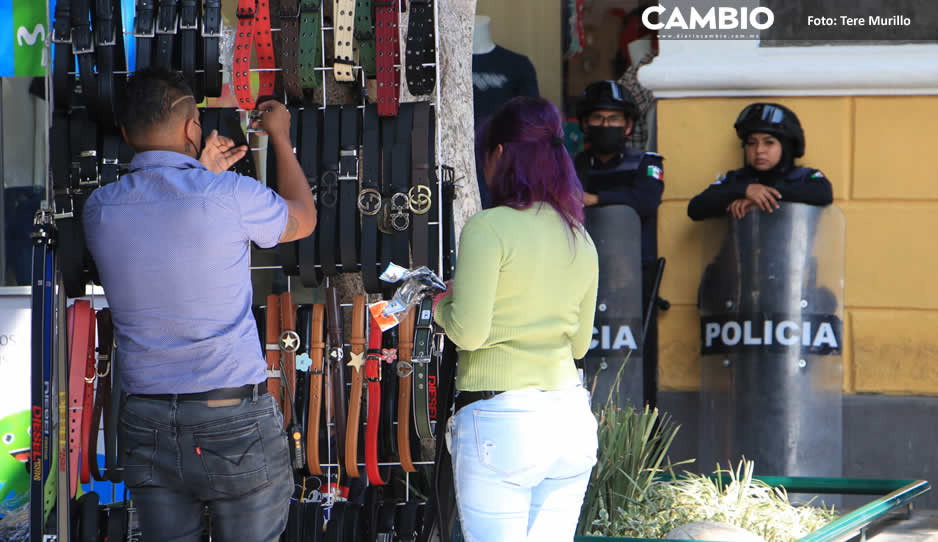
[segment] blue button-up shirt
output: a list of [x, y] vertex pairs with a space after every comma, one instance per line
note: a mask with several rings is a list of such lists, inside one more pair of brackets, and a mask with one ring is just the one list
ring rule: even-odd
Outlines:
[[285, 229], [288, 215], [286, 200], [254, 179], [229, 172], [216, 175], [192, 158], [175, 152], [151, 151], [136, 154], [131, 164], [131, 171], [117, 182], [94, 190], [84, 208], [84, 225], [87, 245], [95, 261], [113, 318], [122, 385], [128, 394], [189, 393], [258, 383], [266, 379], [266, 365], [261, 351], [256, 324], [251, 311], [250, 241], [265, 249], [276, 245]]

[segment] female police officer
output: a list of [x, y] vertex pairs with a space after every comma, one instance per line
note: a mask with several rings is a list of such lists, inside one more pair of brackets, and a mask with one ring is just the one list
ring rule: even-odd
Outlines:
[[688, 206], [688, 214], [694, 221], [728, 214], [740, 218], [757, 208], [770, 213], [778, 207], [779, 201], [803, 203], [821, 206], [829, 205], [833, 200], [831, 183], [818, 169], [794, 166], [794, 159], [803, 156], [805, 148], [805, 136], [797, 116], [787, 107], [773, 103], [754, 103], [744, 107], [733, 126], [744, 147], [744, 167], [726, 173], [704, 191], [691, 200]]

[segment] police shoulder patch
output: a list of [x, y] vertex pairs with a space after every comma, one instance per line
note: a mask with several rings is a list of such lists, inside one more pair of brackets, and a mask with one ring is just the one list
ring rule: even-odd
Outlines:
[[819, 170], [817, 170], [809, 177], [812, 178], [825, 178], [824, 174]]
[[649, 165], [646, 172], [647, 176], [651, 177], [657, 180], [663, 180], [663, 172], [662, 168], [654, 165]]
[[714, 183], [711, 184], [715, 185], [719, 185], [723, 183], [723, 182], [726, 178], [726, 174], [725, 173], [723, 174], [717, 174], [716, 179]]

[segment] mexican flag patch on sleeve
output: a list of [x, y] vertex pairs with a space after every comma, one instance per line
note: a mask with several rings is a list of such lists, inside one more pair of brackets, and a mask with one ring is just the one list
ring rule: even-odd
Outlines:
[[658, 180], [663, 180], [663, 169], [657, 166], [651, 165], [647, 167], [647, 176], [654, 178]]
[[819, 170], [812, 174], [810, 178], [824, 178], [824, 174]]

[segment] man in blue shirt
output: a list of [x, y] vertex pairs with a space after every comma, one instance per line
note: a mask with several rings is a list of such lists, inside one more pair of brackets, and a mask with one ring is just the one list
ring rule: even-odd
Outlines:
[[275, 541], [285, 528], [293, 482], [281, 413], [266, 389], [266, 367], [251, 309], [250, 242], [264, 248], [309, 236], [316, 224], [315, 203], [289, 138], [290, 114], [282, 104], [269, 100], [258, 107], [263, 115], [255, 124], [269, 135], [269, 146], [277, 156], [279, 194], [248, 177], [225, 171], [247, 151], [212, 133], [203, 152], [198, 110], [192, 92], [180, 75], [155, 68], [138, 71], [129, 81], [121, 115], [123, 137], [137, 152], [126, 175], [119, 182], [96, 189], [84, 209], [84, 231], [113, 315], [122, 389], [128, 394], [122, 408], [119, 435], [119, 461], [139, 513], [145, 539], [200, 541], [202, 506], [208, 504], [213, 514], [213, 540]]

